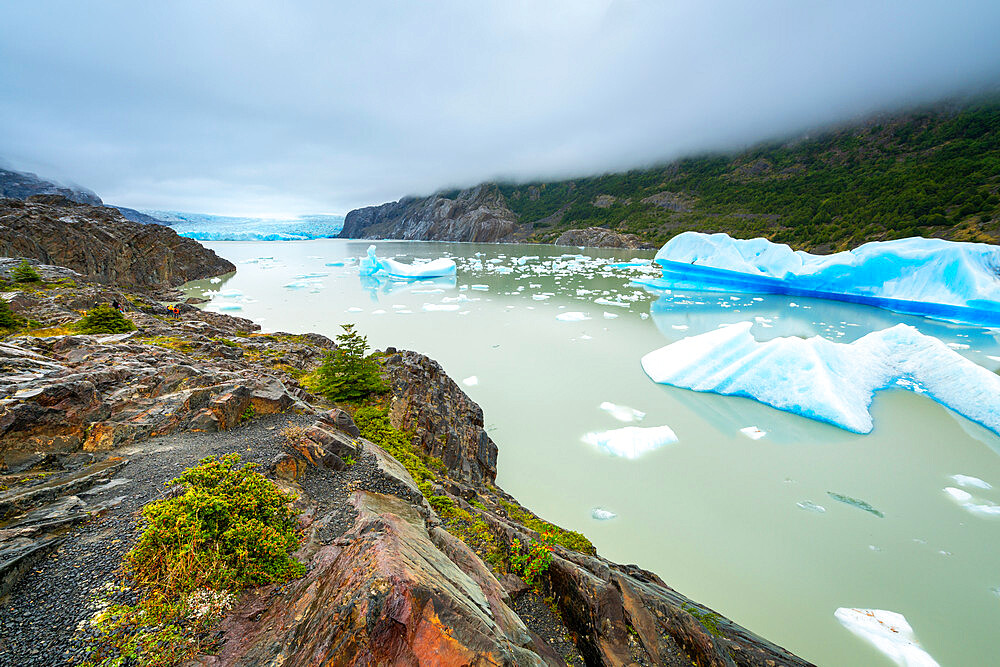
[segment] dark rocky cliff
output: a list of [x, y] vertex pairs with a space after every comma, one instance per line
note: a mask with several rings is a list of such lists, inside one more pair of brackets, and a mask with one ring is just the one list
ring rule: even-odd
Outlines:
[[127, 220], [116, 209], [77, 203], [59, 195], [35, 195], [26, 200], [0, 199], [0, 256], [23, 257], [70, 268], [89, 278], [103, 283], [149, 287], [166, 285], [175, 286], [191, 280], [219, 275], [235, 270], [235, 266], [193, 240], [182, 237], [168, 227], [152, 224], [140, 224]]
[[0, 197], [16, 199], [25, 199], [34, 195], [60, 195], [72, 201], [84, 204], [99, 206], [103, 204], [101, 198], [91, 191], [83, 188], [61, 186], [55, 183], [39, 178], [36, 174], [0, 169]]
[[486, 242], [522, 242], [530, 230], [518, 224], [514, 213], [508, 208], [503, 196], [494, 184], [483, 184], [448, 196], [440, 193], [424, 198], [405, 198], [398, 201], [351, 211], [346, 216], [339, 238], [386, 239]]

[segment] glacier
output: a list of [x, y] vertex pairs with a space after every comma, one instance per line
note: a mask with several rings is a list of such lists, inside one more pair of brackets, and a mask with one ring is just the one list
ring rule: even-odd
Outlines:
[[968, 360], [939, 340], [905, 324], [867, 334], [850, 344], [837, 343], [821, 338], [781, 337], [758, 343], [750, 332], [753, 322], [745, 321], [683, 339], [645, 355], [641, 360], [642, 368], [653, 381], [697, 391], [749, 397], [776, 408], [829, 423], [856, 433], [869, 433], [874, 425], [869, 411], [875, 391], [898, 386], [927, 396], [1000, 435], [1000, 376]]
[[144, 209], [143, 213], [153, 216], [172, 228], [181, 236], [203, 241], [274, 241], [307, 240], [336, 237], [342, 229], [344, 217], [337, 215], [305, 215], [284, 219], [225, 216]]
[[406, 264], [390, 259], [383, 259], [376, 256], [376, 246], [372, 245], [367, 248], [367, 255], [359, 261], [360, 276], [371, 276], [381, 273], [394, 277], [409, 279], [418, 279], [448, 277], [456, 275], [456, 264], [452, 259], [441, 258], [418, 264]]
[[722, 233], [685, 232], [669, 240], [656, 254], [654, 261], [663, 271], [659, 278], [635, 278], [633, 282], [655, 289], [676, 289], [721, 290], [740, 293], [769, 293], [831, 299], [875, 306], [898, 312], [987, 326], [1000, 326], [1000, 246], [915, 237], [899, 240], [867, 243], [852, 250], [823, 256], [797, 251], [762, 238], [739, 240]]

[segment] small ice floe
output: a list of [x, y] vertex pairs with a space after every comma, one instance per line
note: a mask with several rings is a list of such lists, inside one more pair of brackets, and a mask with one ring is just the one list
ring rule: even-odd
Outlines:
[[971, 347], [967, 344], [951, 342], [945, 344], [950, 348], [956, 350], [965, 350]]
[[333, 262], [329, 262], [325, 263], [325, 266], [334, 267], [341, 267], [345, 265], [346, 264], [342, 261], [331, 261]]
[[371, 315], [382, 315], [386, 314], [386, 310], [382, 309], [379, 309], [372, 311]]
[[852, 633], [867, 641], [901, 667], [940, 667], [938, 663], [922, 648], [913, 631], [903, 615], [895, 612], [875, 609], [847, 608], [838, 608], [835, 613], [837, 620]]
[[540, 301], [549, 299], [551, 295], [547, 294], [536, 294], [532, 295], [532, 300]]
[[462, 383], [467, 386], [475, 386], [479, 384], [479, 380], [477, 376], [473, 375], [463, 379]]
[[838, 493], [828, 491], [827, 494], [833, 499], [843, 503], [857, 508], [874, 515], [880, 518], [884, 518], [884, 514], [879, 510], [875, 508], [867, 502]]
[[986, 355], [987, 358], [993, 361], [1000, 362], [1000, 356], [998, 356]]
[[293, 276], [294, 279], [301, 280], [306, 280], [310, 279], [317, 278], [327, 277], [329, 274], [325, 272], [312, 272], [310, 273], [306, 273]]
[[431, 312], [441, 311], [440, 312], [458, 311], [461, 307], [457, 304], [444, 304], [424, 303], [422, 307], [424, 311]]
[[445, 290], [438, 288], [434, 288], [430, 289], [416, 289], [410, 290], [414, 294], [434, 294], [443, 293]]
[[689, 329], [689, 325], [671, 325], [671, 328], [675, 330], [684, 331]]
[[363, 309], [359, 307], [350, 307], [346, 309], [346, 312], [356, 313], [359, 312], [363, 312]]
[[753, 440], [758, 440], [762, 438], [766, 435], [766, 431], [764, 431], [756, 426], [750, 426], [739, 429], [741, 430], [739, 431], [748, 437]]
[[219, 302], [219, 303], [214, 304], [215, 309], [222, 311], [238, 311], [242, 310], [242, 306], [240, 304]]
[[814, 503], [810, 501], [801, 501], [796, 503], [799, 508], [803, 510], [815, 513], [825, 513], [826, 509], [822, 506]]
[[604, 509], [598, 508], [593, 508], [591, 514], [592, 518], [596, 520], [605, 521], [613, 519], [617, 517], [616, 513]]
[[649, 314], [645, 312], [641, 312], [643, 313], [640, 313], [640, 318], [644, 320], [649, 318]]
[[575, 311], [567, 311], [569, 312], [562, 313], [556, 316], [556, 319], [560, 321], [573, 322], [592, 319], [583, 312]]
[[596, 304], [617, 307], [628, 308], [632, 305], [630, 302], [617, 300], [612, 300], [602, 297], [593, 300]]
[[212, 277], [209, 282], [212, 284], [217, 284], [221, 282], [221, 279], [216, 277]]
[[993, 488], [991, 484], [977, 477], [960, 474], [951, 475], [951, 479], [957, 483], [960, 486], [968, 488], [977, 488], [987, 490], [989, 490]]
[[619, 317], [619, 315], [614, 313], [610, 313], [605, 311], [603, 314], [604, 319], [615, 319]]
[[290, 289], [301, 289], [309, 287], [309, 282], [302, 280], [295, 280], [290, 282], [283, 285], [283, 288]]
[[404, 309], [395, 310], [396, 314], [412, 314], [413, 312], [412, 310], [407, 308], [402, 308]]
[[647, 414], [627, 406], [619, 405], [605, 401], [600, 404], [599, 408], [604, 411], [608, 412], [611, 416], [620, 421], [625, 422], [641, 421]]
[[478, 284], [474, 284], [469, 287], [473, 290], [482, 291], [486, 291], [490, 290], [488, 285]]
[[678, 438], [671, 428], [667, 426], [651, 427], [638, 427], [630, 426], [623, 428], [601, 432], [590, 432], [584, 435], [582, 440], [610, 454], [630, 459], [635, 459], [646, 453], [660, 448], [665, 445], [677, 442]]
[[231, 288], [231, 289], [220, 290], [219, 295], [227, 298], [237, 298], [243, 296], [243, 294], [241, 290]]
[[971, 514], [982, 517], [1000, 517], [1000, 506], [988, 501], [984, 501], [973, 496], [966, 491], [953, 487], [945, 487], [944, 492], [961, 507]]

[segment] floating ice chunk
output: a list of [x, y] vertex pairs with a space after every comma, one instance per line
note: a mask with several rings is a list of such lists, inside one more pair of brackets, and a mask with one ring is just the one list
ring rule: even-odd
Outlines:
[[649, 314], [645, 312], [641, 312], [643, 313], [640, 313], [640, 318], [644, 320], [649, 318]]
[[851, 632], [870, 643], [878, 650], [902, 667], [940, 667], [938, 663], [921, 647], [911, 627], [902, 614], [884, 610], [852, 608], [838, 608], [835, 613], [837, 620]]
[[331, 261], [333, 262], [329, 262], [325, 263], [325, 266], [334, 267], [341, 267], [345, 265], [345, 261]]
[[309, 282], [302, 280], [295, 280], [290, 282], [283, 285], [284, 288], [289, 289], [302, 289], [310, 286]]
[[987, 358], [993, 361], [995, 361], [1000, 362], [1000, 356], [997, 356], [987, 355]]
[[776, 293], [860, 302], [902, 312], [988, 325], [1000, 324], [1000, 286], [995, 267], [1000, 265], [1000, 248], [994, 245], [916, 238], [867, 243], [853, 250], [829, 255], [813, 255], [762, 239], [738, 240], [725, 235], [685, 232], [669, 240], [657, 253], [654, 261], [663, 268], [663, 278], [645, 282], [652, 287], [691, 287], [749, 293]]
[[441, 312], [458, 311], [461, 307], [457, 304], [445, 304], [423, 303], [423, 310], [429, 312]]
[[959, 486], [977, 488], [987, 490], [989, 490], [993, 488], [991, 484], [979, 478], [960, 474], [951, 475], [951, 479], [955, 481]]
[[865, 501], [841, 494], [828, 491], [827, 494], [833, 499], [843, 503], [857, 508], [874, 515], [880, 518], [884, 518], [884, 514]]
[[749, 426], [740, 429], [740, 432], [748, 437], [753, 440], [758, 440], [762, 438], [766, 435], [766, 432], [755, 426]]
[[319, 278], [329, 276], [329, 273], [323, 272], [309, 272], [311, 273], [300, 274], [292, 277], [298, 280], [299, 279], [306, 279]]
[[379, 309], [372, 311], [371, 315], [382, 315], [386, 314], [386, 310], [382, 309]]
[[243, 296], [243, 292], [238, 289], [231, 288], [231, 289], [220, 290], [219, 295], [227, 298], [235, 298]]
[[583, 441], [613, 455], [631, 459], [637, 458], [648, 452], [655, 450], [663, 446], [677, 441], [677, 437], [671, 428], [667, 426], [651, 427], [638, 427], [631, 426], [603, 432], [591, 432], [584, 435]]
[[603, 315], [604, 319], [615, 319], [619, 317], [619, 315], [614, 313], [604, 312]]
[[673, 343], [642, 357], [642, 367], [653, 381], [696, 390], [751, 397], [774, 407], [823, 421], [857, 433], [869, 433], [873, 426], [869, 409], [875, 391], [895, 385], [900, 378], [909, 379], [936, 401], [1000, 434], [1000, 377], [956, 353], [938, 340], [903, 324], [867, 335], [850, 344], [835, 343], [819, 337], [803, 339], [797, 337], [777, 338], [759, 344], [750, 333], [752, 322], [741, 322]]
[[599, 408], [607, 412], [616, 419], [623, 422], [641, 421], [647, 414], [627, 406], [619, 405], [605, 401], [600, 404]]
[[974, 515], [985, 517], [1000, 517], [1000, 506], [988, 501], [981, 501], [966, 491], [953, 487], [946, 487], [943, 491], [965, 510]]
[[464, 385], [469, 386], [475, 386], [479, 384], [479, 380], [477, 376], [473, 375], [463, 379], [462, 381]]
[[346, 309], [346, 312], [355, 313], [359, 312], [363, 312], [363, 309], [359, 307], [350, 307]]
[[612, 300], [602, 297], [600, 297], [594, 300], [595, 303], [602, 305], [618, 307], [628, 308], [632, 305], [626, 301], [616, 300]]
[[550, 298], [550, 294], [534, 294], [536, 295], [532, 295], [532, 299], [538, 301], [546, 300]]
[[591, 513], [592, 517], [596, 520], [605, 521], [613, 519], [617, 517], [617, 514], [613, 512], [599, 508], [594, 508]]
[[367, 250], [367, 256], [361, 259], [359, 266], [361, 276], [372, 275], [382, 272], [391, 276], [413, 279], [453, 276], [456, 272], [456, 264], [452, 259], [441, 258], [418, 264], [405, 264], [392, 259], [379, 259], [375, 253], [376, 247], [372, 244]]
[[560, 321], [569, 321], [574, 322], [592, 319], [583, 312], [575, 311], [567, 311], [569, 312], [562, 313], [556, 316], [556, 319]]
[[221, 311], [238, 311], [242, 310], [242, 306], [239, 304], [219, 302], [212, 305], [218, 310]]
[[810, 501], [801, 501], [796, 503], [799, 508], [804, 510], [816, 513], [825, 513], [826, 509], [822, 506], [814, 503]]
[[524, 265], [530, 260], [535, 260], [539, 259], [539, 256], [523, 256], [516, 259], [517, 265]]
[[473, 290], [482, 291], [486, 291], [490, 290], [488, 285], [478, 284], [474, 284], [469, 287]]
[[671, 328], [677, 330], [683, 331], [689, 329], [689, 325], [671, 325]]

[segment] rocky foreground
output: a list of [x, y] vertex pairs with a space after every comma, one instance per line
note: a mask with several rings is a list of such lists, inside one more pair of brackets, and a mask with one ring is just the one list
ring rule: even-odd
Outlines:
[[[0, 341], [0, 643], [0, 666], [78, 664], [92, 630], [89, 621], [103, 604], [135, 595], [116, 573], [122, 554], [136, 541], [136, 510], [164, 494], [164, 483], [205, 455], [234, 452], [261, 465], [278, 485], [297, 494], [304, 541], [296, 555], [308, 568], [304, 578], [246, 591], [218, 628], [215, 653], [194, 660], [195, 665], [807, 665], [804, 661], [678, 593], [650, 572], [602, 559], [585, 538], [542, 521], [495, 485], [497, 448], [483, 429], [483, 413], [433, 360], [414, 352], [386, 349], [380, 359], [391, 389], [382, 402], [393, 426], [408, 433], [407, 460], [432, 462], [429, 479], [419, 485], [400, 460], [360, 434], [348, 406], [327, 405], [300, 383], [335, 344], [321, 335], [263, 334], [251, 321], [200, 311], [184, 304], [176, 316], [147, 293], [90, 282], [63, 269], [42, 268], [50, 282], [2, 293], [13, 309], [39, 327]], [[121, 302], [139, 330], [125, 334], [84, 337], [66, 328], [97, 301]], [[511, 572], [511, 545], [542, 541], [542, 532], [558, 536], [550, 565], [533, 587]]]

